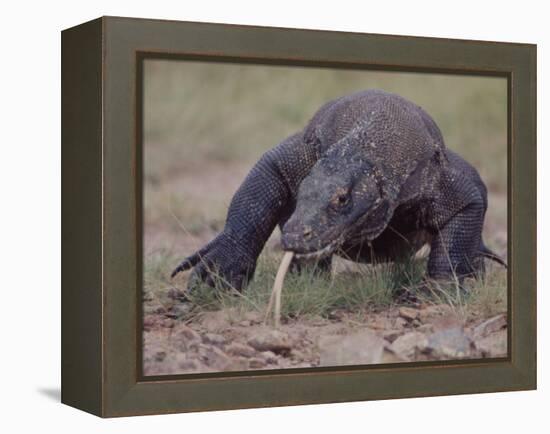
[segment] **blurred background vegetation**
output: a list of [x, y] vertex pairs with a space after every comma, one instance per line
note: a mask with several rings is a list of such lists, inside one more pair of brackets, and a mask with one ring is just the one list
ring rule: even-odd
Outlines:
[[484, 236], [488, 245], [502, 255], [506, 254], [506, 217], [507, 155], [506, 147], [507, 121], [507, 86], [504, 78], [296, 67], [269, 66], [163, 60], [147, 60], [144, 69], [144, 232], [145, 273], [150, 267], [168, 274], [177, 262], [213, 237], [223, 226], [229, 201], [246, 174], [262, 153], [274, 146], [287, 136], [302, 129], [318, 108], [331, 99], [365, 89], [377, 88], [398, 94], [423, 107], [436, 121], [443, 133], [447, 147], [457, 151], [477, 168], [490, 190], [489, 207]]

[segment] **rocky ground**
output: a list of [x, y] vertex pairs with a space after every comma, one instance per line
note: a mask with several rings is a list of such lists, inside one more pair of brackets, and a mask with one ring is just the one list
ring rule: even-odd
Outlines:
[[147, 313], [144, 319], [143, 352], [144, 374], [148, 376], [214, 372], [314, 367], [478, 358], [505, 357], [507, 353], [507, 322], [505, 313], [488, 319], [466, 322], [447, 304], [407, 307], [394, 307], [383, 311], [365, 313], [361, 315], [336, 310], [326, 318], [321, 317], [287, 321], [277, 329], [264, 323], [262, 314], [258, 312], [238, 312], [234, 309], [204, 312], [187, 321], [180, 318], [180, 313], [172, 309]]

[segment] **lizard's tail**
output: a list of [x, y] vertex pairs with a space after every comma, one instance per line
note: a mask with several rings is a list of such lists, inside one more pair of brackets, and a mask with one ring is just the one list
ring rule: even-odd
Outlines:
[[482, 243], [480, 249], [479, 253], [486, 258], [494, 261], [498, 263], [507, 269], [507, 265], [505, 261], [499, 256], [495, 253], [493, 252]]

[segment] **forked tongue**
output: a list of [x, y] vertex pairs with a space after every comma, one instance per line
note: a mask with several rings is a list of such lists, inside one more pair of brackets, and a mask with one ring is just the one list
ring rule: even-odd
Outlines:
[[273, 308], [274, 308], [274, 317], [275, 327], [280, 327], [281, 305], [281, 298], [283, 283], [292, 259], [295, 253], [291, 251], [286, 251], [282, 259], [276, 275], [273, 287], [268, 306], [265, 314], [264, 323], [267, 323], [268, 318]]

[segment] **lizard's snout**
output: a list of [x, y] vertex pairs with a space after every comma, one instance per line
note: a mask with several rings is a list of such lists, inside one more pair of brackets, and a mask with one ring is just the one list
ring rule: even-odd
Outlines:
[[304, 250], [304, 244], [303, 246], [305, 240], [302, 234], [298, 232], [290, 232], [284, 231], [281, 237], [281, 243], [284, 250], [298, 252]]
[[283, 249], [289, 251], [293, 251], [299, 253], [315, 250], [317, 248], [314, 246], [310, 246], [309, 240], [310, 241], [313, 233], [311, 229], [309, 230], [303, 230], [294, 232], [283, 232], [281, 239]]
[[292, 251], [298, 254], [309, 253], [318, 251], [324, 248], [325, 246], [320, 238], [315, 236], [314, 228], [309, 225], [289, 226], [284, 226], [281, 238], [281, 243], [284, 250], [288, 251]]

